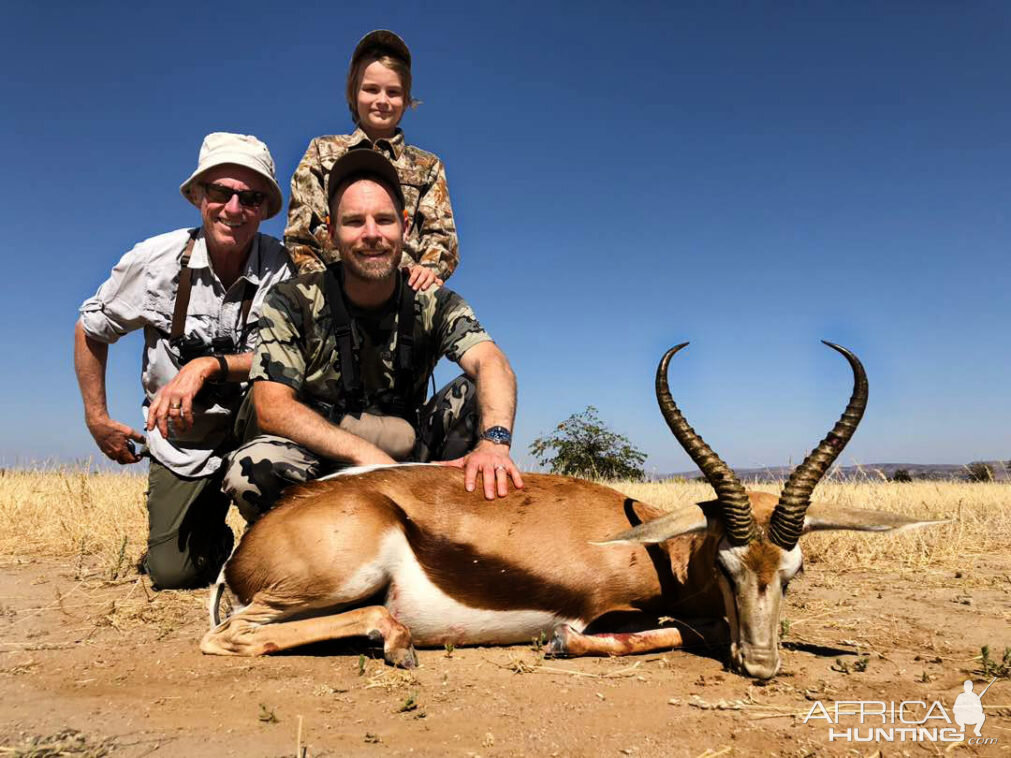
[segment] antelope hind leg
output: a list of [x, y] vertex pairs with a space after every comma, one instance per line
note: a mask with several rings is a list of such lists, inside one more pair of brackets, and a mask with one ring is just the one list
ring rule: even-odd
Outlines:
[[414, 668], [417, 662], [409, 630], [394, 618], [384, 606], [369, 606], [335, 614], [291, 621], [273, 621], [283, 613], [263, 603], [258, 603], [254, 600], [252, 604], [207, 633], [201, 641], [200, 648], [205, 654], [257, 656], [289, 649], [316, 642], [359, 636], [365, 636], [375, 641], [382, 640], [384, 645], [384, 658], [389, 664], [406, 668]]

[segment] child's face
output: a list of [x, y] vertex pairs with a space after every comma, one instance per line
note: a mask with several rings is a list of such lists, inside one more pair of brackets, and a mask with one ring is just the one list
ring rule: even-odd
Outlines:
[[374, 61], [365, 68], [357, 92], [357, 111], [360, 125], [369, 136], [375, 138], [392, 136], [404, 112], [404, 92], [399, 75], [379, 61]]

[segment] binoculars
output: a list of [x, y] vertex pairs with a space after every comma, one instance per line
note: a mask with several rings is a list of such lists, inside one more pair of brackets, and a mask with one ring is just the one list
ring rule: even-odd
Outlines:
[[195, 335], [174, 337], [170, 342], [171, 347], [178, 352], [180, 366], [185, 365], [196, 358], [220, 354], [232, 354], [236, 352], [235, 340], [231, 337], [216, 337], [208, 343]]
[[[170, 346], [178, 353], [180, 367], [199, 357], [234, 354], [237, 349], [233, 337], [216, 337], [208, 343], [195, 335], [186, 335], [170, 339]], [[241, 395], [243, 385], [233, 382], [208, 383], [204, 385], [195, 398], [197, 402], [210, 406], [215, 404], [228, 405]]]

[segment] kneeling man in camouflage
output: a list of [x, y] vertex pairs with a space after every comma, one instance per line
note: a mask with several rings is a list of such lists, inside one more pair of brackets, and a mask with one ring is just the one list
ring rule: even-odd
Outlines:
[[[272, 508], [283, 488], [352, 466], [415, 461], [446, 461], [465, 470], [465, 488], [474, 490], [480, 477], [486, 499], [507, 495], [509, 483], [522, 488], [522, 478], [509, 453], [515, 408], [515, 377], [505, 356], [481, 326], [467, 302], [443, 286], [415, 292], [398, 268], [408, 222], [396, 168], [377, 151], [354, 149], [334, 164], [327, 181], [330, 214], [329, 231], [341, 258], [325, 271], [305, 273], [278, 285], [269, 293], [259, 323], [260, 340], [250, 373], [258, 435], [232, 453], [223, 486], [249, 522]], [[460, 365], [464, 373], [425, 402], [427, 387], [437, 362], [443, 355]]]

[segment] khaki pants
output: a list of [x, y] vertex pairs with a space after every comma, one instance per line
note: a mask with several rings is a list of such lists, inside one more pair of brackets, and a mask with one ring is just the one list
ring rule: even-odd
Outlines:
[[143, 564], [156, 589], [177, 589], [207, 586], [216, 579], [222, 565], [230, 554], [234, 539], [231, 529], [224, 522], [230, 502], [228, 496], [220, 492], [224, 467], [210, 477], [188, 478], [179, 476], [152, 458], [150, 464], [147, 504], [149, 517], [148, 551]]

